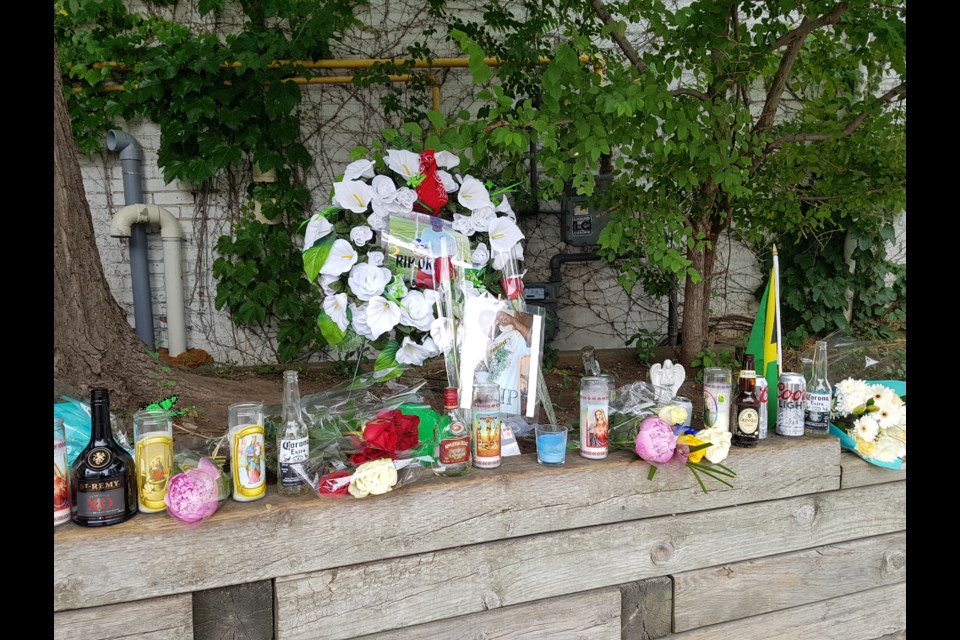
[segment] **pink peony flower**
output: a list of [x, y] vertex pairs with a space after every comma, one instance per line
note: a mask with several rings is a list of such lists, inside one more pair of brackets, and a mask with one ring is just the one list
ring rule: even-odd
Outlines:
[[164, 500], [168, 507], [168, 512], [172, 517], [187, 523], [199, 522], [213, 514], [219, 506], [218, 498], [219, 494], [218, 480], [220, 473], [216, 466], [206, 458], [201, 457], [198, 467], [175, 475], [170, 479], [168, 491]]
[[676, 437], [671, 426], [659, 417], [649, 417], [641, 423], [636, 439], [636, 453], [644, 460], [654, 463], [666, 463], [673, 458], [676, 447]]

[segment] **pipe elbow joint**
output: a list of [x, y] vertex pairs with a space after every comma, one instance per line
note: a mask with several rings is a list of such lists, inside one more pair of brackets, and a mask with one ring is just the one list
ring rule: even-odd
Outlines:
[[120, 151], [120, 160], [143, 160], [143, 155], [142, 148], [137, 140], [131, 135], [125, 132], [118, 130], [109, 130], [106, 136], [106, 146], [109, 151]]

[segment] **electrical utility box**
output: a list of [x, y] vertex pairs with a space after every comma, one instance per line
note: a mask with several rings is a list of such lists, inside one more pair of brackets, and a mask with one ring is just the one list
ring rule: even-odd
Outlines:
[[572, 184], [568, 184], [561, 205], [561, 239], [568, 244], [574, 246], [593, 246], [599, 243], [600, 233], [609, 221], [609, 216], [601, 209], [600, 202], [612, 178], [611, 174], [601, 174], [595, 177], [596, 187], [592, 196], [578, 195]]
[[524, 298], [529, 311], [533, 307], [540, 307], [544, 310], [545, 322], [545, 340], [549, 342], [555, 338], [558, 332], [557, 313], [559, 289], [559, 283], [548, 282], [546, 283], [524, 283]]

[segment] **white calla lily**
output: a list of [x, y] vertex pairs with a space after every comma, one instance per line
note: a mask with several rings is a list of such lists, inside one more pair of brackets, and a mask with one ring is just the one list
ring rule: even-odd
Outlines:
[[438, 349], [444, 351], [448, 351], [453, 345], [454, 333], [453, 326], [453, 320], [449, 318], [437, 318], [431, 323], [430, 330], [430, 335]]
[[463, 206], [472, 211], [478, 208], [492, 205], [488, 190], [480, 180], [468, 175], [463, 179], [461, 187], [458, 193], [458, 202]]
[[448, 172], [438, 169], [437, 174], [441, 180], [444, 188], [447, 193], [451, 193], [457, 191], [460, 186]]
[[359, 263], [352, 267], [348, 280], [348, 284], [351, 290], [358, 299], [367, 301], [376, 296], [380, 296], [392, 278], [392, 274], [389, 269], [372, 265], [368, 263]]
[[420, 173], [420, 161], [419, 154], [410, 151], [402, 150], [388, 150], [387, 154], [384, 156], [384, 160], [389, 168], [404, 177], [404, 179], [408, 179]]
[[431, 336], [426, 335], [422, 341], [423, 348], [427, 351], [427, 358], [434, 357], [440, 355], [441, 351], [440, 350]]
[[441, 167], [449, 169], [456, 168], [460, 162], [460, 158], [454, 154], [444, 150], [444, 151], [435, 152], [434, 157], [438, 167]]
[[357, 335], [372, 341], [374, 336], [367, 323], [367, 319], [366, 315], [367, 309], [367, 304], [361, 305], [350, 304], [351, 316], [351, 325]]
[[516, 223], [506, 217], [499, 217], [489, 223], [487, 230], [492, 251], [495, 257], [498, 252], [510, 252], [524, 237]]
[[524, 258], [523, 249], [521, 244], [517, 243], [510, 252], [495, 252], [493, 260], [493, 265], [494, 269], [502, 271], [509, 261], [511, 257], [521, 262]]
[[373, 238], [373, 232], [371, 228], [364, 225], [351, 228], [350, 235], [350, 240], [358, 247], [362, 247]]
[[397, 304], [381, 296], [372, 297], [367, 305], [366, 319], [372, 335], [371, 339], [375, 340], [385, 333], [389, 332], [400, 322], [401, 314], [401, 310]]
[[333, 225], [324, 217], [317, 213], [310, 221], [306, 227], [303, 250], [305, 251], [313, 246], [316, 241], [330, 234], [333, 229]]
[[413, 327], [423, 331], [430, 331], [434, 317], [433, 310], [436, 299], [436, 293], [430, 289], [424, 291], [413, 291], [406, 294], [401, 301], [401, 321], [404, 325]]
[[350, 270], [357, 262], [358, 258], [358, 254], [348, 241], [341, 239], [335, 240], [327, 258], [320, 270], [319, 273], [326, 275], [337, 276]]
[[367, 178], [373, 178], [375, 174], [373, 161], [366, 159], [361, 159], [351, 163], [345, 168], [343, 180], [355, 180], [362, 177]]
[[362, 213], [366, 211], [369, 205], [373, 195], [373, 191], [370, 185], [358, 180], [345, 180], [334, 184], [334, 203], [341, 208], [350, 210], [356, 213]]
[[496, 211], [503, 214], [507, 217], [516, 222], [516, 215], [511, 206], [507, 198], [506, 194], [504, 194], [500, 203], [496, 207]]
[[416, 366], [421, 366], [428, 356], [428, 350], [421, 345], [413, 341], [409, 336], [405, 336], [399, 348], [396, 353], [395, 358], [398, 363]]
[[337, 294], [338, 292], [331, 287], [330, 285], [339, 280], [340, 276], [338, 275], [320, 275], [319, 282], [322, 290], [326, 296], [332, 296]]
[[347, 317], [348, 299], [346, 293], [341, 293], [325, 297], [322, 304], [324, 312], [334, 321], [341, 331], [345, 331], [349, 325], [349, 321]]

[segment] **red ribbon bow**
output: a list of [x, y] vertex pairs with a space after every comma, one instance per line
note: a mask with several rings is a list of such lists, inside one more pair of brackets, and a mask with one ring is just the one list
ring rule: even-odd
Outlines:
[[420, 157], [420, 173], [425, 177], [416, 188], [419, 201], [414, 204], [414, 210], [423, 213], [435, 216], [439, 216], [441, 210], [448, 200], [448, 195], [438, 174], [437, 165], [433, 150], [428, 149], [421, 152]]

